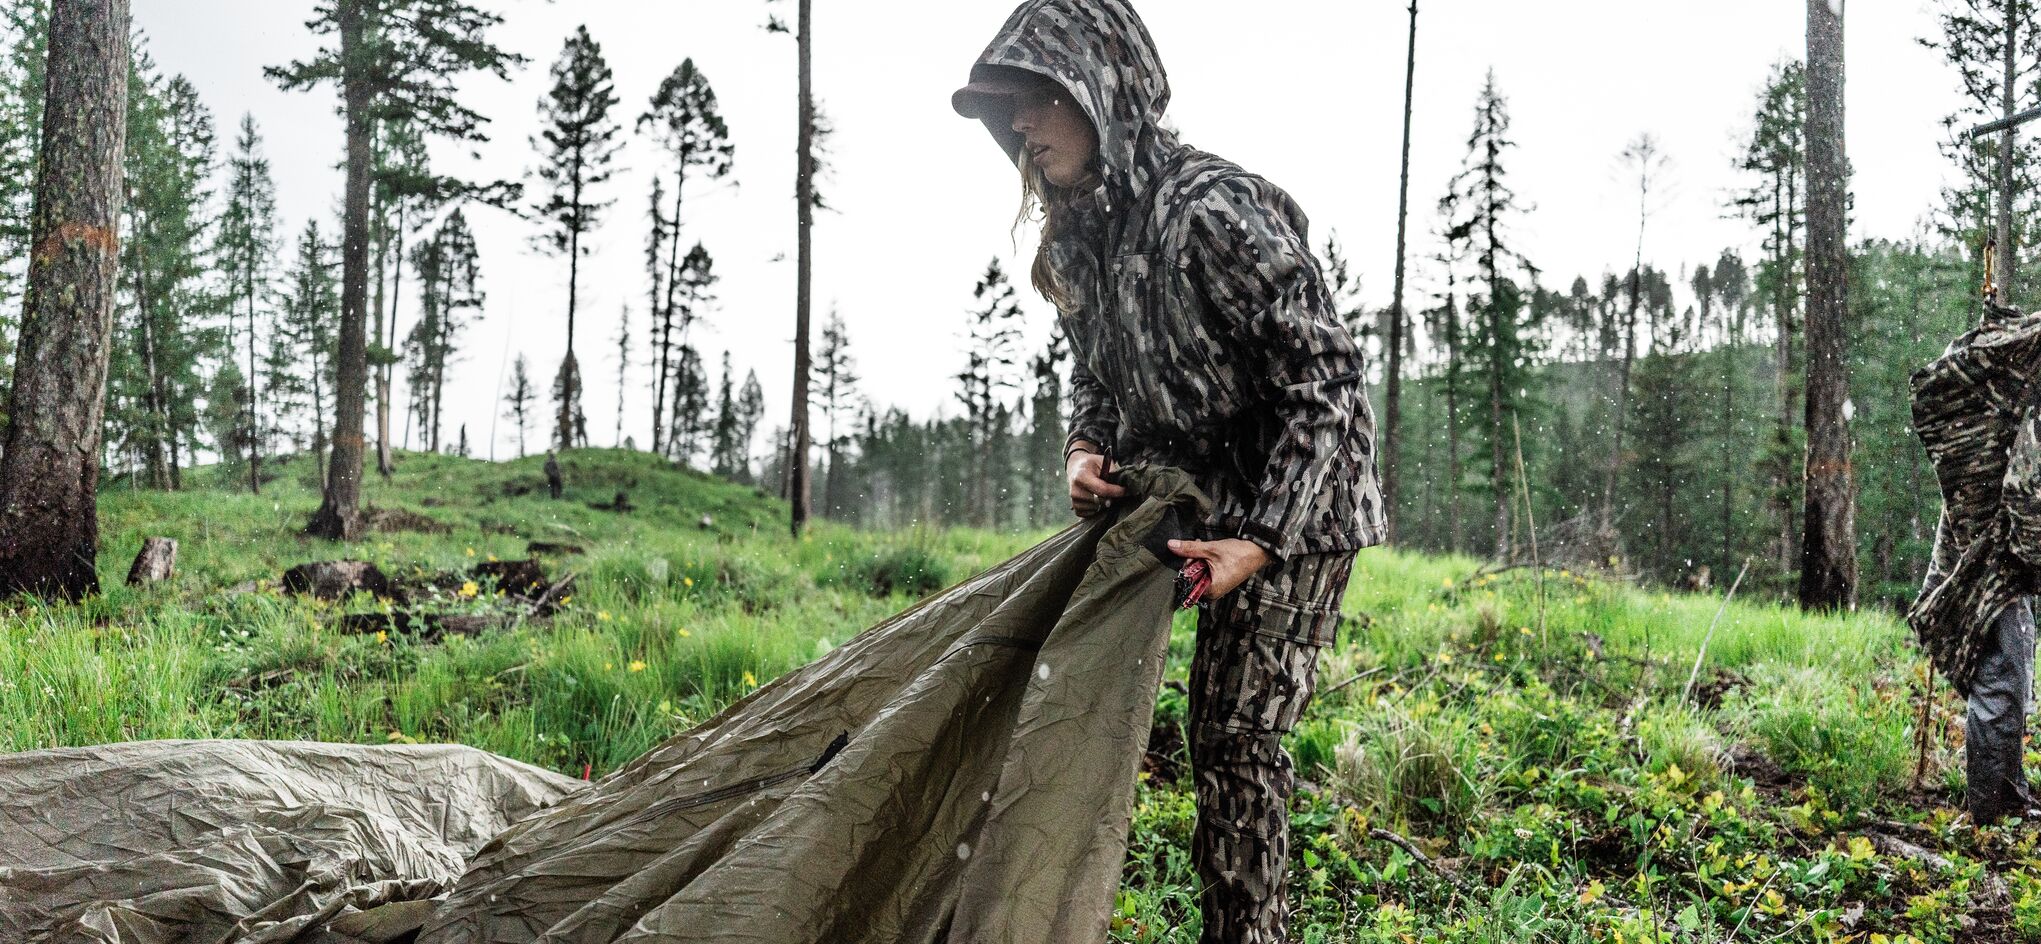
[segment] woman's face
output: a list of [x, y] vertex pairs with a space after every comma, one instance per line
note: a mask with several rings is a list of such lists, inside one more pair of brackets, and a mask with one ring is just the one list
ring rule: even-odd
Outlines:
[[1092, 177], [1091, 165], [1098, 148], [1098, 138], [1089, 121], [1071, 96], [1059, 87], [1047, 86], [1016, 94], [1011, 128], [1026, 138], [1022, 147], [1052, 185], [1068, 189], [1089, 183]]

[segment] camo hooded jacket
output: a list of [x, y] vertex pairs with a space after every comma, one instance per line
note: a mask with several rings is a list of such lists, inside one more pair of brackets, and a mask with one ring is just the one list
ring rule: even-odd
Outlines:
[[2006, 607], [2036, 592], [2041, 563], [2041, 395], [2041, 317], [1992, 304], [1980, 325], [1953, 341], [1941, 357], [1916, 372], [1911, 380], [1914, 428], [1932, 461], [1943, 500], [1929, 575], [1907, 618], [1924, 648], [1960, 693], [1967, 695], [1977, 661], [1991, 639], [1993, 623]]
[[[1049, 256], [1060, 281], [1078, 303], [1060, 317], [1074, 352], [1070, 443], [1082, 438], [1109, 447], [1118, 464], [1152, 462], [1190, 469], [1217, 505], [1206, 534], [1252, 539], [1280, 560], [1296, 554], [1348, 550], [1380, 542], [1385, 524], [1375, 465], [1373, 419], [1365, 389], [1361, 351], [1339, 320], [1307, 241], [1308, 220], [1285, 191], [1223, 159], [1182, 144], [1162, 122], [1170, 90], [1151, 36], [1126, 0], [1029, 0], [1018, 7], [972, 69], [974, 79], [1015, 68], [1051, 78], [1072, 94], [1099, 134], [1102, 186], [1064, 206]], [[984, 120], [995, 139], [1016, 162], [1023, 140], [1003, 117]]]

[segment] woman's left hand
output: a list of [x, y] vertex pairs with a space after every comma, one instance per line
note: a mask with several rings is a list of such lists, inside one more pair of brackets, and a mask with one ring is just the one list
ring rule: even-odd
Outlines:
[[1211, 570], [1211, 586], [1205, 597], [1217, 598], [1228, 594], [1269, 562], [1268, 554], [1259, 544], [1243, 539], [1224, 539], [1215, 541], [1172, 540], [1168, 542], [1170, 550], [1182, 557], [1206, 560]]

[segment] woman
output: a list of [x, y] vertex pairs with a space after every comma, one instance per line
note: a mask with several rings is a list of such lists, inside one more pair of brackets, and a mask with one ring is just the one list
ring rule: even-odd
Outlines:
[[952, 99], [958, 113], [981, 120], [1022, 172], [1025, 214], [1040, 205], [1044, 232], [1031, 273], [1035, 288], [1056, 305], [1073, 349], [1073, 412], [1065, 459], [1073, 511], [1090, 516], [1124, 493], [1107, 479], [1112, 461], [1174, 465], [1192, 472], [1216, 505], [1197, 541], [1171, 542], [1175, 553], [1208, 562], [1213, 584], [1199, 615], [1191, 682], [1191, 749], [1199, 814], [1192, 850], [1202, 878], [1203, 942], [1283, 941], [1288, 811], [1295, 775], [1279, 739], [1294, 725], [1312, 693], [1319, 649], [1335, 640], [1339, 606], [1356, 549], [1380, 542], [1384, 529], [1360, 351], [1338, 319], [1307, 241], [1306, 217], [1284, 191], [1228, 162], [1180, 143], [1162, 121], [1170, 90], [1151, 37], [1126, 0], [1029, 0], [1014, 12]]

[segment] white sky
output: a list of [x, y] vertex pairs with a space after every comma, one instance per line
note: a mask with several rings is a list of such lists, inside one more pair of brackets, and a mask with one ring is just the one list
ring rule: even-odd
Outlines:
[[[1635, 185], [1618, 170], [1617, 153], [1641, 132], [1655, 133], [1672, 162], [1667, 194], [1646, 235], [1646, 259], [1675, 272], [1734, 246], [1754, 259], [1758, 233], [1722, 209], [1738, 179], [1730, 167], [1771, 64], [1804, 53], [1804, 5], [1790, 0], [1721, 0], [1707, 4], [1626, 0], [1422, 0], [1410, 195], [1414, 262], [1434, 250], [1435, 202], [1460, 163], [1477, 90], [1491, 67], [1509, 103], [1518, 147], [1508, 165], [1518, 193], [1535, 207], [1518, 225], [1519, 244], [1555, 285], [1627, 266], [1636, 234]], [[821, 184], [835, 208], [816, 222], [815, 329], [840, 306], [870, 399], [924, 416], [950, 407], [962, 320], [976, 279], [991, 256], [1026, 270], [1008, 235], [1019, 195], [1014, 170], [977, 123], [954, 116], [947, 98], [1014, 4], [1008, 0], [817, 0], [815, 85], [836, 133], [832, 176]], [[615, 69], [620, 121], [630, 124], [665, 74], [690, 55], [716, 88], [737, 149], [733, 183], [689, 185], [684, 231], [716, 256], [721, 302], [695, 338], [712, 368], [729, 348], [741, 373], [755, 367], [768, 394], [767, 427], [785, 422], [794, 306], [794, 42], [764, 31], [761, 0], [498, 1], [506, 22], [493, 39], [532, 60], [511, 82], [468, 76], [462, 99], [494, 120], [477, 162], [462, 149], [437, 149], [441, 168], [482, 178], [523, 176], [535, 163], [536, 106], [565, 36], [585, 22]], [[1314, 248], [1336, 230], [1372, 306], [1387, 305], [1392, 280], [1407, 6], [1402, 0], [1261, 0], [1248, 6], [1226, 0], [1137, 0], [1172, 77], [1172, 117], [1187, 142], [1232, 159], [1292, 191], [1312, 218]], [[282, 94], [260, 69], [312, 54], [311, 0], [144, 0], [133, 12], [163, 70], [188, 75], [217, 116], [224, 151], [244, 110], [258, 119], [277, 178], [283, 233], [294, 239], [307, 216], [338, 217], [342, 137], [334, 92]], [[1855, 202], [1852, 238], [1907, 236], [1934, 206], [1945, 173], [1938, 121], [1956, 104], [1955, 76], [1915, 40], [1935, 30], [1928, 0], [1859, 1], [1847, 10], [1847, 135]], [[525, 353], [539, 382], [549, 383], [564, 344], [567, 264], [530, 248], [534, 226], [486, 208], [469, 212], [479, 232], [487, 306], [461, 342], [445, 436], [464, 422], [482, 456], [510, 355]], [[649, 141], [631, 140], [604, 195], [616, 200], [582, 267], [579, 333], [591, 441], [609, 445], [615, 428], [617, 310], [629, 304], [640, 329], [627, 391], [626, 433], [648, 444], [650, 411], [643, 248], [650, 172], [665, 165]], [[1033, 345], [1047, 335], [1052, 309], [1023, 289]], [[498, 428], [499, 457], [514, 451], [512, 431]], [[1409, 300], [1425, 287], [1416, 267]]]

